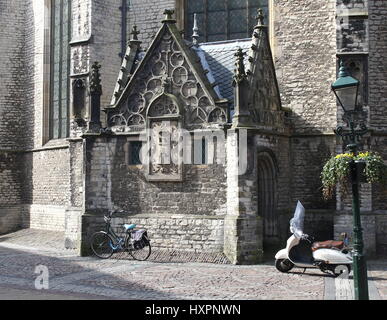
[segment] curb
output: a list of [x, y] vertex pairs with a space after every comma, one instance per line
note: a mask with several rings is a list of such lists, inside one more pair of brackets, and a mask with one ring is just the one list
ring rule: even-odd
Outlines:
[[[326, 276], [324, 282], [325, 287], [324, 290], [324, 300], [354, 300], [354, 296], [347, 296], [346, 299], [336, 299], [337, 294], [336, 289], [340, 290], [343, 288], [336, 288], [337, 283], [336, 278], [328, 276]], [[382, 300], [378, 291], [373, 281], [374, 280], [368, 279], [369, 300]], [[351, 281], [350, 286], [353, 286], [353, 282], [352, 277], [351, 275], [349, 281]]]

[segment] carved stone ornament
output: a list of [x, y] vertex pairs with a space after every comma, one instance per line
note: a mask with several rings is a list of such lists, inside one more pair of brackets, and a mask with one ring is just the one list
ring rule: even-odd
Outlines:
[[147, 174], [147, 181], [182, 181], [183, 166], [182, 161], [182, 145], [181, 147], [182, 140], [180, 137], [180, 126], [178, 120], [152, 120], [150, 123], [150, 128], [148, 140], [148, 154], [149, 156], [146, 162]]
[[[157, 117], [159, 113], [168, 114], [175, 112], [175, 105], [164, 101], [159, 101], [147, 115], [147, 111], [151, 103], [162, 94], [169, 94], [179, 98], [182, 108], [181, 115], [184, 119], [184, 127], [190, 130], [204, 128], [209, 125], [209, 115], [216, 107], [213, 101], [209, 97], [198, 80], [195, 76], [185, 56], [174, 38], [166, 27], [160, 35], [157, 42], [147, 54], [147, 57], [133, 76], [133, 80], [126, 93], [126, 99], [121, 101], [116, 108], [108, 112], [108, 124], [112, 131], [118, 133], [141, 131], [145, 130], [147, 121], [147, 117]], [[216, 117], [216, 121], [223, 118]]]

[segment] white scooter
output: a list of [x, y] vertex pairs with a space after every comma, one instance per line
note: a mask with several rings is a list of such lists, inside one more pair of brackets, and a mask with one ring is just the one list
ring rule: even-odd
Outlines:
[[350, 273], [353, 260], [351, 250], [347, 247], [348, 243], [348, 238], [345, 233], [343, 241], [336, 241], [330, 240], [322, 242], [314, 242], [312, 237], [303, 233], [303, 226], [305, 210], [302, 204], [298, 201], [294, 216], [290, 222], [290, 230], [293, 234], [287, 241], [286, 249], [279, 250], [275, 256], [275, 267], [281, 272], [288, 272], [294, 267], [305, 268], [319, 268], [322, 272], [327, 273], [332, 272], [336, 277], [344, 272], [348, 274]]

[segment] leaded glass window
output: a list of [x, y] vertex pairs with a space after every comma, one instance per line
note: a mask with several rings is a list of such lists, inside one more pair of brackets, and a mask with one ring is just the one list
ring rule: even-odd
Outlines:
[[186, 35], [188, 39], [192, 35], [193, 23], [193, 17], [196, 12], [200, 37], [199, 42], [208, 42], [244, 38], [251, 37], [252, 31], [257, 22], [256, 16], [259, 8], [263, 8], [267, 24], [268, 20], [268, 0], [186, 0], [185, 7]]
[[71, 0], [51, 0], [51, 67], [50, 90], [50, 139], [56, 139], [68, 137], [69, 101], [69, 73], [70, 69], [69, 62], [69, 46], [71, 30]]

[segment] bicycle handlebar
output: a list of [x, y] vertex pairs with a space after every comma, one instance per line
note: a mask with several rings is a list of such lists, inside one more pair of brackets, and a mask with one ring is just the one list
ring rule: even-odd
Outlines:
[[107, 216], [105, 215], [106, 218], [111, 219], [114, 213], [121, 213], [125, 211], [123, 210], [110, 210]]

